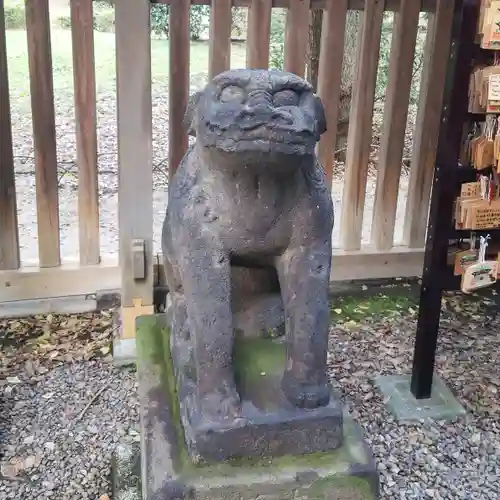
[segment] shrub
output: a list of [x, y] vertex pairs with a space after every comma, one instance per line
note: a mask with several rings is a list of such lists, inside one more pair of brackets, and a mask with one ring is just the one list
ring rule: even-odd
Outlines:
[[25, 14], [24, 3], [21, 1], [8, 0], [5, 4], [4, 9], [5, 23], [6, 29], [10, 30], [21, 29], [25, 29]]
[[56, 18], [55, 22], [56, 26], [62, 29], [71, 29], [71, 18], [69, 14], [67, 15], [61, 15]]
[[[103, 2], [95, 2], [93, 14], [93, 26], [96, 31], [103, 32], [114, 32], [115, 18], [114, 9], [105, 3]], [[55, 25], [60, 28], [66, 30], [71, 30], [71, 17], [69, 13], [67, 14], [58, 16], [55, 21]]]
[[199, 40], [204, 30], [206, 29], [208, 17], [210, 13], [210, 10], [208, 6], [200, 5], [196, 5], [191, 7], [190, 12], [190, 36], [191, 40]]
[[270, 67], [275, 69], [282, 70], [284, 65], [284, 44], [285, 22], [285, 9], [273, 9], [271, 20], [270, 43]]
[[160, 4], [151, 4], [151, 32], [159, 36], [168, 36], [169, 30], [169, 20], [168, 5]]
[[114, 9], [107, 7], [107, 8], [96, 10], [94, 14], [93, 26], [96, 31], [105, 32], [114, 32], [115, 22], [115, 16]]

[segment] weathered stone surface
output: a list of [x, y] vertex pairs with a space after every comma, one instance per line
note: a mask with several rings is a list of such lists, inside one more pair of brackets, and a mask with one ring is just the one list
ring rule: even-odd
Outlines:
[[[172, 355], [183, 412], [181, 416], [191, 453], [196, 448], [195, 441], [214, 430], [228, 429], [227, 442], [233, 439], [232, 431], [251, 423], [236, 385], [232, 363], [235, 323], [232, 308], [239, 303], [231, 299], [244, 289], [253, 288], [260, 295], [280, 291], [286, 328], [287, 357], [279, 383], [289, 406], [281, 408], [293, 422], [295, 408], [315, 409], [323, 407], [326, 414], [338, 405], [331, 398], [326, 372], [326, 354], [328, 334], [328, 289], [331, 261], [331, 235], [333, 224], [333, 206], [322, 168], [315, 157], [314, 148], [326, 126], [323, 106], [306, 81], [290, 73], [260, 70], [232, 70], [216, 76], [205, 89], [191, 98], [185, 122], [196, 143], [188, 150], [169, 186], [169, 198], [162, 239], [166, 276], [172, 300]], [[255, 442], [267, 437], [256, 432], [237, 453], [255, 454]], [[239, 298], [251, 303], [239, 304], [239, 310], [251, 309], [255, 296], [239, 293]], [[248, 324], [248, 316], [239, 314], [240, 320]], [[333, 447], [335, 442], [327, 439], [324, 446]], [[219, 450], [224, 456], [233, 452]]]
[[140, 445], [136, 443], [130, 443], [120, 442], [116, 448], [113, 457], [112, 472], [113, 498], [116, 500], [142, 500], [141, 479]]
[[[181, 397], [180, 414], [184, 429], [188, 452], [194, 461], [207, 460], [221, 460], [229, 458], [249, 456], [264, 457], [335, 449], [342, 443], [342, 413], [339, 405], [332, 397], [328, 405], [312, 409], [297, 408], [286, 399], [280, 385], [286, 359], [284, 337], [236, 337], [233, 356], [233, 365], [236, 385], [241, 402], [241, 413], [238, 419], [212, 423], [199, 423], [193, 410], [196, 399], [196, 386], [190, 376], [194, 369], [192, 357], [183, 357], [184, 352], [193, 352], [192, 346], [186, 347], [189, 341], [172, 335], [170, 345], [172, 352], [177, 352], [172, 364], [178, 384], [177, 389]], [[170, 315], [173, 311], [171, 307], [167, 307], [167, 324]]]
[[[303, 498], [307, 500], [369, 500], [378, 498], [378, 478], [373, 460], [357, 429], [349, 418], [344, 417], [343, 428], [344, 439], [341, 446], [332, 451], [264, 458], [254, 457], [196, 464], [191, 460], [185, 444], [171, 361], [168, 351], [169, 333], [156, 316], [139, 318], [137, 336], [139, 392], [141, 419], [141, 444], [143, 488], [143, 500], [199, 499], [270, 500]], [[240, 370], [241, 378], [238, 383], [250, 383], [263, 366], [251, 364], [252, 370]], [[274, 352], [265, 360], [266, 366], [274, 359]], [[241, 363], [248, 368], [244, 360], [239, 359]], [[242, 351], [248, 354], [247, 348]]]

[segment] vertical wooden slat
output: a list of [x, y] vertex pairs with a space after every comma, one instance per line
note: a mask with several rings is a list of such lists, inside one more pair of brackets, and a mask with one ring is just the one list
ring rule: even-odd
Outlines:
[[443, 95], [449, 53], [454, 5], [454, 0], [437, 0], [436, 12], [429, 14], [429, 23], [424, 55], [420, 95], [414, 137], [404, 229], [404, 243], [413, 248], [424, 246], [433, 173], [437, 145]]
[[10, 270], [20, 268], [19, 241], [17, 218], [16, 197], [13, 154], [11, 121], [10, 110], [8, 77], [4, 7], [4, 1], [0, 0], [0, 270]]
[[358, 250], [361, 245], [362, 228], [369, 157], [372, 134], [372, 125], [374, 98], [379, 55], [381, 30], [384, 8], [384, 0], [366, 0], [362, 16], [363, 20], [358, 47], [356, 73], [354, 80], [353, 98], [350, 112], [343, 198], [341, 220], [341, 235], [342, 247], [346, 250]]
[[395, 14], [389, 69], [389, 73], [384, 114], [384, 125], [378, 165], [378, 173], [374, 207], [374, 214], [372, 230], [372, 242], [377, 249], [384, 250], [390, 249], [393, 245], [398, 193], [408, 108], [411, 87], [415, 46], [419, 20], [420, 2], [413, 0], [401, 0], [400, 11]]
[[303, 77], [305, 73], [305, 69], [308, 46], [310, 14], [310, 0], [294, 0], [289, 2], [289, 5], [286, 18], [285, 35], [284, 62], [284, 70]]
[[210, 19], [210, 34], [209, 57], [209, 77], [212, 78], [218, 74], [230, 68], [231, 34], [232, 4], [231, 0], [212, 0], [211, 14]]
[[319, 159], [325, 170], [328, 186], [332, 184], [334, 151], [336, 143], [339, 106], [341, 87], [341, 80], [344, 45], [344, 41], [348, 0], [336, 0], [330, 2], [327, 11], [323, 13], [322, 32], [318, 78], [318, 94], [322, 100], [327, 121], [327, 130], [322, 136], [318, 146]]
[[[153, 294], [153, 261], [152, 257], [153, 235], [153, 217], [152, 210], [153, 196], [152, 173], [152, 117], [151, 82], [150, 0], [121, 0], [116, 2], [115, 11], [117, 90], [119, 188], [120, 263], [122, 278], [121, 308], [131, 308], [135, 305], [142, 306], [152, 304]], [[132, 245], [134, 239], [143, 240], [145, 245], [145, 278], [134, 280], [134, 264]]]
[[93, 21], [92, 0], [71, 0], [73, 70], [75, 95], [76, 138], [77, 142], [78, 182], [79, 247], [81, 265], [88, 265], [98, 264], [100, 260], [98, 182], [97, 159], [96, 100], [96, 92], [94, 56]]
[[187, 132], [181, 124], [186, 110], [189, 96], [189, 79], [190, 37], [189, 22], [190, 0], [179, 0], [170, 6], [170, 20], [169, 24], [170, 54], [169, 93], [169, 123], [173, 126], [169, 126], [169, 179], [173, 176], [188, 146], [188, 139]]
[[60, 265], [60, 247], [57, 158], [51, 51], [50, 24], [48, 0], [26, 0], [26, 25], [27, 33], [33, 131], [33, 135], [35, 154], [35, 169], [38, 237], [39, 259], [40, 267], [56, 267]]
[[247, 43], [247, 68], [267, 69], [269, 65], [270, 41], [271, 11], [272, 13], [272, 0], [253, 0], [248, 12]]

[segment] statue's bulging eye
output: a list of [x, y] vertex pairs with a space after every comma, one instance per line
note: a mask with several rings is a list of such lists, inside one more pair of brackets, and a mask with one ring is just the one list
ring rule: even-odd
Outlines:
[[286, 89], [287, 90], [282, 90], [274, 94], [273, 100], [276, 107], [291, 106], [298, 106], [299, 102], [299, 97], [296, 92], [292, 90]]
[[237, 101], [242, 102], [245, 97], [244, 91], [240, 87], [233, 85], [229, 85], [223, 89], [220, 95], [220, 101], [223, 102]]

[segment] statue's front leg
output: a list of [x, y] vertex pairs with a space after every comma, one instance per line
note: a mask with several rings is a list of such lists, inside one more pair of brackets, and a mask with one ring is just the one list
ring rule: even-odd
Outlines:
[[235, 385], [232, 364], [233, 337], [232, 316], [230, 297], [230, 258], [212, 239], [200, 237], [182, 242], [182, 256], [179, 267], [187, 308], [190, 330], [194, 343], [197, 378], [197, 387], [200, 415], [203, 422], [222, 421], [236, 417], [239, 412], [239, 398]]
[[287, 351], [287, 362], [282, 381], [282, 388], [287, 398], [297, 407], [312, 408], [328, 404], [330, 395], [326, 371], [326, 359], [328, 343], [329, 314], [328, 295], [329, 279], [331, 264], [331, 243], [313, 243], [306, 245], [298, 245], [287, 249], [277, 262], [277, 268], [285, 311], [285, 320]]

